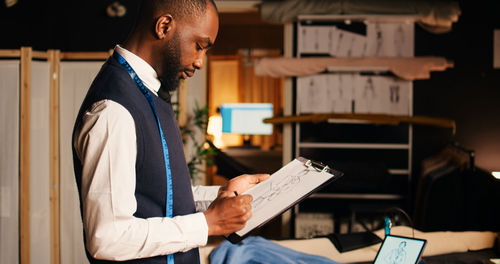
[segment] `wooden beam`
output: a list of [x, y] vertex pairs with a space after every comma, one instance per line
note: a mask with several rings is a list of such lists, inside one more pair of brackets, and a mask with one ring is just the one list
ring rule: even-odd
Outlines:
[[106, 52], [61, 52], [60, 55], [60, 59], [63, 60], [105, 60], [111, 55], [110, 51]]
[[21, 53], [19, 49], [15, 49], [17, 50], [0, 50], [0, 57], [7, 58], [19, 58], [21, 55]]
[[20, 176], [19, 182], [20, 218], [20, 264], [30, 264], [30, 108], [31, 86], [31, 75], [32, 47], [22, 47], [20, 53], [21, 57], [20, 66], [21, 71], [20, 78], [20, 147]]
[[48, 53], [43, 51], [32, 51], [32, 58], [39, 59], [48, 59]]
[[60, 67], [60, 50], [48, 50], [48, 60], [50, 64], [49, 81], [50, 79], [50, 140], [49, 144], [50, 168], [50, 236], [50, 258], [52, 264], [60, 264], [60, 170], [59, 166], [60, 161], [59, 140], [59, 99]]
[[424, 116], [407, 116], [383, 114], [363, 114], [341, 113], [326, 113], [324, 114], [312, 114], [292, 116], [284, 116], [264, 119], [263, 122], [265, 123], [278, 124], [291, 123], [310, 122], [314, 123], [325, 122], [330, 119], [351, 120], [359, 120], [374, 124], [397, 125], [401, 123], [407, 123], [411, 124], [435, 126], [447, 128], [451, 128], [455, 134], [456, 125], [454, 120], [440, 118], [436, 118]]

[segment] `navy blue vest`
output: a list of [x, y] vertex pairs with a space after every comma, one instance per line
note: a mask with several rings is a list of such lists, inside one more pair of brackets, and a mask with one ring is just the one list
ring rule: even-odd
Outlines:
[[[138, 218], [165, 217], [166, 189], [166, 181], [165, 166], [163, 158], [162, 145], [155, 117], [147, 100], [137, 87], [128, 72], [111, 56], [101, 69], [91, 86], [82, 104], [75, 123], [75, 130], [81, 126], [82, 116], [94, 103], [104, 99], [108, 99], [118, 103], [126, 108], [134, 118], [137, 141], [136, 180], [135, 197], [137, 201], [137, 210], [133, 215]], [[153, 98], [168, 146], [172, 176], [173, 202], [173, 216], [191, 214], [196, 211], [191, 187], [190, 176], [186, 165], [182, 140], [171, 104], [152, 94]], [[182, 253], [176, 253], [174, 256], [176, 264], [187, 263], [199, 263], [199, 257], [198, 248]], [[75, 176], [79, 191], [81, 188], [81, 180], [82, 166], [73, 149]], [[128, 261], [122, 263], [166, 263], [166, 256], [155, 257]], [[93, 259], [87, 251], [87, 256], [91, 263], [116, 263]]]

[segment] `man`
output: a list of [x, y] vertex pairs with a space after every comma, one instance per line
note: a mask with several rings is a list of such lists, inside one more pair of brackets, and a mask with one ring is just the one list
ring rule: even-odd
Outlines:
[[[242, 175], [222, 187], [191, 187], [189, 174], [186, 165], [181, 138], [167, 93], [177, 88], [179, 80], [191, 77], [197, 69], [201, 69], [206, 51], [213, 45], [218, 31], [218, 13], [212, 0], [144, 0], [139, 13], [140, 16], [128, 40], [121, 46], [116, 46], [114, 53], [103, 66], [90, 88], [78, 114], [73, 133], [73, 147], [75, 174], [79, 190], [87, 254], [91, 263], [106, 263], [114, 261], [125, 261], [131, 263], [198, 263], [199, 257], [197, 248], [206, 244], [208, 236], [229, 234], [242, 228], [251, 215], [251, 196], [238, 194], [259, 182], [267, 179], [269, 175]], [[204, 208], [203, 204], [211, 204], [205, 211], [201, 212]], [[158, 95], [167, 99], [163, 101]]]

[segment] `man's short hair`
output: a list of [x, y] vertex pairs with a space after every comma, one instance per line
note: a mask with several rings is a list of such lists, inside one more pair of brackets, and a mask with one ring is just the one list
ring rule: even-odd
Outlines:
[[158, 12], [163, 13], [161, 14], [167, 13], [171, 14], [174, 19], [181, 20], [188, 19], [194, 16], [198, 17], [205, 14], [208, 5], [211, 4], [217, 10], [216, 6], [213, 0], [143, 0], [142, 3], [144, 9], [141, 15], [145, 15], [144, 12], [148, 13], [151, 15], [158, 15]]

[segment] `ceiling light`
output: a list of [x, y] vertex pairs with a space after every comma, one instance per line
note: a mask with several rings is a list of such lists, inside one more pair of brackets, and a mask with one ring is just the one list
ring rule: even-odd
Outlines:
[[126, 13], [126, 7], [117, 1], [115, 1], [106, 8], [106, 12], [109, 17], [123, 17]]
[[5, 0], [5, 3], [6, 7], [11, 7], [17, 3], [19, 1], [17, 0]]

